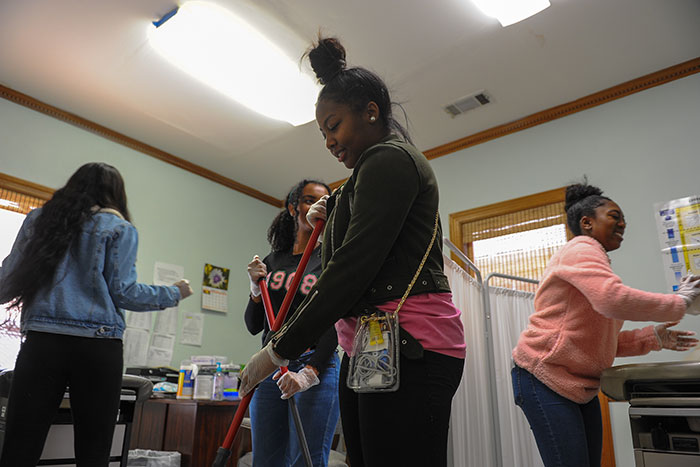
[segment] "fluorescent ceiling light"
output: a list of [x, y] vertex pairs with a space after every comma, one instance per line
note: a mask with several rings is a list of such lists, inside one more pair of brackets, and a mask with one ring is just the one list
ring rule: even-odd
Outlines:
[[230, 11], [210, 3], [198, 1], [190, 1], [182, 5], [172, 17], [165, 17], [156, 25], [149, 26], [148, 37], [153, 47], [174, 65], [254, 111], [271, 118], [288, 122], [296, 126], [312, 121], [315, 117], [315, 102], [320, 88], [311, 76], [301, 71], [297, 61], [291, 59], [273, 43], [253, 27]]
[[538, 13], [550, 6], [549, 0], [472, 0], [477, 7], [486, 15], [497, 19], [505, 27], [523, 20]]

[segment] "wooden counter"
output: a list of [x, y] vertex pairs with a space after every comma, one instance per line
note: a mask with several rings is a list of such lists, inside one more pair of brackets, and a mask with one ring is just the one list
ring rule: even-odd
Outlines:
[[[175, 399], [151, 399], [136, 405], [130, 443], [130, 449], [148, 449], [162, 451], [179, 451], [182, 455], [181, 467], [206, 467], [211, 466], [217, 450], [222, 444], [240, 401], [179, 400]], [[249, 430], [240, 429], [232, 447], [232, 454], [227, 466], [235, 467], [241, 453], [251, 449]]]

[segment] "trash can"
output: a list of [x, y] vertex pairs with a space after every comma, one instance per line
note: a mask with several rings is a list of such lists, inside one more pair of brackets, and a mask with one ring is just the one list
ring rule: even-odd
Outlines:
[[181, 463], [181, 455], [179, 452], [159, 451], [139, 449], [129, 450], [128, 455], [127, 467], [180, 467]]

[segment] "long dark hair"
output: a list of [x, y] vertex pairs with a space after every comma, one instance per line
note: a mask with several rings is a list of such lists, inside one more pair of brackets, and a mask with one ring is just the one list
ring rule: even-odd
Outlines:
[[582, 234], [580, 223], [581, 218], [585, 216], [594, 217], [596, 208], [611, 200], [608, 197], [602, 196], [603, 191], [599, 188], [588, 184], [585, 177], [583, 183], [578, 183], [567, 186], [566, 191], [565, 209], [567, 217], [567, 224], [572, 233], [577, 236]]
[[31, 226], [30, 236], [21, 259], [10, 273], [4, 287], [13, 299], [10, 306], [15, 307], [29, 304], [41, 288], [52, 285], [57, 266], [80, 231], [84, 222], [93, 215], [92, 206], [115, 209], [120, 212], [126, 220], [130, 220], [123, 180], [116, 168], [104, 163], [89, 163], [82, 166], [71, 176], [66, 185], [55, 192], [53, 196], [43, 207]]
[[291, 250], [295, 243], [298, 226], [298, 222], [297, 215], [291, 215], [287, 207], [291, 204], [296, 212], [298, 212], [299, 201], [304, 188], [309, 184], [316, 184], [325, 187], [329, 195], [332, 191], [327, 184], [320, 181], [309, 179], [304, 179], [291, 188], [285, 200], [283, 209], [275, 218], [269, 228], [267, 234], [267, 238], [273, 252], [282, 252]]
[[311, 66], [320, 83], [324, 86], [317, 97], [319, 101], [326, 99], [334, 102], [346, 104], [356, 111], [361, 111], [373, 100], [379, 108], [379, 119], [386, 129], [395, 133], [406, 141], [411, 143], [411, 139], [407, 130], [393, 117], [392, 106], [395, 105], [403, 110], [400, 104], [392, 102], [387, 87], [381, 78], [374, 73], [364, 68], [358, 67], [346, 68], [346, 51], [337, 38], [327, 38], [319, 37], [318, 41], [307, 53]]

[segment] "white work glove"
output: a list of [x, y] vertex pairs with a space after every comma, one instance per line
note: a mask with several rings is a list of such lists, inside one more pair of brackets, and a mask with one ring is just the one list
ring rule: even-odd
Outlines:
[[250, 288], [252, 297], [257, 297], [261, 295], [261, 292], [259, 284], [259, 280], [267, 275], [267, 271], [266, 266], [260, 259], [258, 255], [255, 255], [252, 261], [248, 264], [247, 269], [250, 281]]
[[281, 399], [288, 399], [298, 392], [303, 392], [320, 383], [315, 371], [311, 368], [306, 366], [298, 372], [289, 371], [282, 375], [280, 369], [275, 373], [272, 380], [278, 380], [277, 384], [282, 392]]
[[682, 278], [678, 289], [676, 293], [682, 297], [686, 302], [687, 309], [686, 313], [693, 315], [697, 315], [700, 314], [700, 306], [695, 303], [696, 298], [700, 297], [700, 276], [694, 275], [689, 275]]
[[192, 295], [193, 294], [193, 290], [189, 284], [189, 280], [183, 279], [173, 284], [175, 286], [179, 289], [180, 294], [180, 298], [181, 300], [186, 298]]
[[688, 350], [694, 347], [699, 343], [698, 339], [690, 337], [695, 335], [695, 332], [691, 331], [671, 330], [667, 329], [680, 323], [678, 321], [673, 322], [658, 324], [654, 326], [654, 332], [662, 348], [678, 351], [683, 351]]
[[314, 228], [318, 219], [327, 220], [326, 206], [326, 202], [330, 195], [324, 195], [316, 202], [310, 207], [307, 213], [306, 218], [308, 223]]
[[240, 382], [239, 393], [241, 397], [245, 396], [262, 381], [274, 372], [277, 368], [288, 365], [288, 360], [284, 359], [275, 353], [272, 347], [272, 341], [264, 347], [250, 358], [249, 362], [245, 366], [240, 375]]

